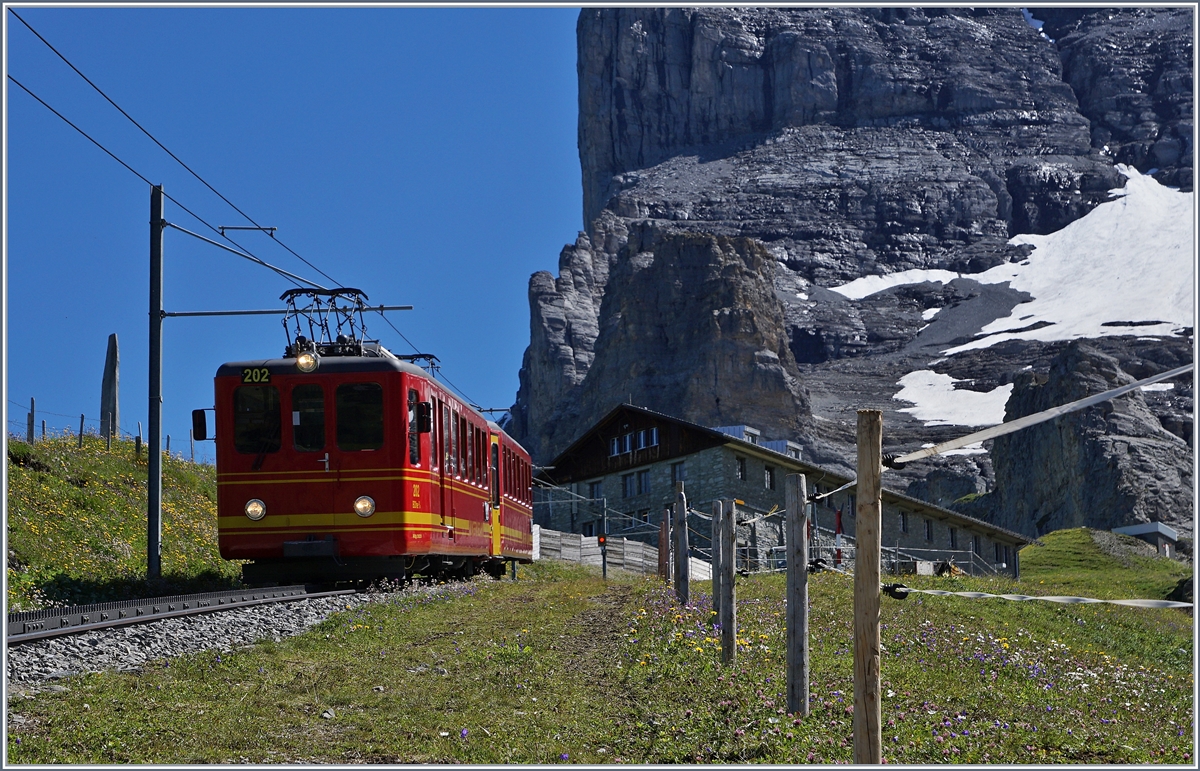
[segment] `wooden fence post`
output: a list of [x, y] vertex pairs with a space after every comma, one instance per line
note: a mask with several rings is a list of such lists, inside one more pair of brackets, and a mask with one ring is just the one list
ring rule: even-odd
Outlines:
[[35, 434], [34, 430], [35, 420], [35, 399], [31, 396], [30, 403], [30, 408], [27, 421], [27, 443], [32, 444], [35, 440]]
[[880, 631], [880, 569], [882, 441], [882, 412], [878, 410], [859, 410], [857, 426], [857, 475], [856, 546], [854, 574], [854, 618], [853, 622], [854, 668], [853, 763], [878, 766], [881, 762]]
[[684, 491], [684, 482], [677, 482], [674, 522], [675, 537], [673, 544], [675, 552], [675, 584], [676, 595], [680, 604], [687, 605], [690, 600], [689, 562], [690, 554], [688, 543], [687, 522], [687, 503]]
[[721, 522], [721, 552], [722, 556], [721, 573], [721, 595], [719, 621], [721, 628], [721, 659], [724, 664], [733, 664], [736, 657], [736, 593], [734, 581], [736, 560], [736, 504], [732, 501], [727, 501], [723, 507], [723, 514]]
[[78, 439], [78, 448], [82, 450], [83, 442], [85, 415], [81, 413], [80, 420], [80, 427]]
[[713, 611], [717, 619], [719, 619], [720, 605], [720, 600], [722, 592], [721, 583], [722, 570], [721, 551], [721, 521], [723, 514], [723, 503], [719, 500], [714, 500], [712, 505], [711, 562], [712, 598]]
[[665, 509], [662, 516], [658, 544], [658, 574], [669, 586], [671, 580], [670, 541], [670, 532], [669, 509]]
[[806, 477], [801, 474], [787, 475], [785, 482], [787, 579], [786, 626], [787, 712], [808, 717], [810, 710], [809, 687], [808, 580], [808, 558]]

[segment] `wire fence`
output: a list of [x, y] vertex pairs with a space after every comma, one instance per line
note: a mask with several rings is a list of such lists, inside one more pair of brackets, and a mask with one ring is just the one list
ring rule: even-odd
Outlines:
[[[80, 436], [104, 438], [103, 431], [104, 421], [98, 417], [90, 417], [83, 413], [76, 415], [64, 414], [38, 408], [33, 412], [35, 424], [32, 437], [33, 442]], [[162, 451], [170, 457], [178, 460], [209, 465], [214, 461], [202, 446], [198, 454], [189, 430], [185, 447], [172, 446], [171, 435], [165, 435]], [[29, 404], [23, 404], [8, 398], [8, 404], [24, 409], [26, 416], [24, 420], [10, 417], [7, 421], [7, 433], [11, 440], [30, 441], [29, 414]], [[140, 438], [144, 444], [141, 422], [137, 422], [133, 425], [115, 425], [113, 440], [136, 441]], [[40, 419], [41, 415], [71, 419], [65, 427], [59, 423], [48, 427], [46, 419]]]

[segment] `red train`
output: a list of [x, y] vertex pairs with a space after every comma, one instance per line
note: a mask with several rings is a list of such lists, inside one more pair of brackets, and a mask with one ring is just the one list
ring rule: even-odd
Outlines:
[[[223, 364], [215, 377], [215, 423], [219, 545], [222, 558], [253, 560], [242, 569], [246, 583], [357, 581], [425, 575], [464, 578], [482, 570], [499, 578], [510, 561], [527, 562], [532, 558], [532, 468], [528, 453], [493, 422], [455, 397], [419, 366], [394, 355], [374, 341], [358, 340], [353, 323], [345, 335], [342, 321], [357, 311], [361, 333], [362, 292], [343, 290], [293, 290], [284, 294], [294, 315], [309, 322], [313, 337], [291, 336], [283, 358]], [[205, 435], [204, 411], [195, 411], [196, 435]], [[313, 304], [296, 312], [296, 297], [309, 296]], [[350, 297], [351, 304], [339, 308], [337, 300]]]

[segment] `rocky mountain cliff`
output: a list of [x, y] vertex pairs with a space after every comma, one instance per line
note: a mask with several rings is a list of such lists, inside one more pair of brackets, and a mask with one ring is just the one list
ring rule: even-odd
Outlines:
[[[991, 451], [996, 477], [994, 491], [972, 502], [970, 507], [1004, 528], [1040, 533], [1083, 526], [1105, 530], [1124, 525], [1159, 521], [1190, 534], [1193, 488], [1192, 454], [1185, 440], [1165, 429], [1149, 407], [1144, 393], [1135, 391], [1126, 396], [996, 439]], [[1048, 374], [1026, 371], [1017, 374], [1013, 393], [1007, 404], [1005, 420], [1011, 420], [1136, 381], [1114, 358], [1089, 345], [1073, 342], [1050, 363]]]
[[[811, 459], [847, 469], [852, 462], [855, 409], [883, 408], [888, 446], [937, 441], [964, 433], [961, 426], [924, 426], [893, 399], [899, 377], [924, 367], [951, 375], [964, 387], [985, 392], [1011, 382], [1022, 369], [1045, 373], [1066, 343], [1012, 341], [946, 358], [941, 351], [971, 338], [1030, 297], [1003, 284], [980, 284], [970, 275], [1028, 258], [1030, 247], [1008, 243], [1015, 234], [1053, 233], [1086, 214], [1126, 183], [1114, 164], [1127, 163], [1165, 183], [1192, 189], [1192, 12], [1185, 9], [1037, 9], [1041, 34], [1016, 9], [584, 8], [578, 21], [579, 131], [585, 230], [559, 256], [558, 277], [540, 272], [530, 280], [531, 334], [509, 430], [544, 464], [615, 404], [626, 400], [706, 425], [750, 424], [768, 439], [799, 439]], [[991, 457], [979, 455], [944, 459], [889, 481], [934, 499], [995, 489]], [[1124, 367], [1154, 370], [1191, 355], [1191, 338], [1105, 338], [1102, 347]], [[956, 271], [956, 281], [910, 284], [856, 299], [829, 290], [854, 279], [915, 269]], [[1191, 436], [1190, 399], [1150, 413], [1177, 434]]]

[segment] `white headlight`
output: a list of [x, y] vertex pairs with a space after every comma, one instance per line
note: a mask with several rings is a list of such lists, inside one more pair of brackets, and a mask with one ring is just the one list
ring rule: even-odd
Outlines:
[[258, 499], [252, 499], [245, 504], [244, 511], [246, 516], [253, 521], [261, 520], [265, 516], [266, 510], [265, 503]]
[[362, 517], [369, 517], [374, 513], [376, 508], [374, 500], [368, 496], [362, 496], [355, 500], [354, 506], [355, 512]]
[[316, 354], [311, 352], [304, 352], [297, 357], [296, 366], [301, 372], [308, 373], [315, 371], [319, 365], [319, 360]]

